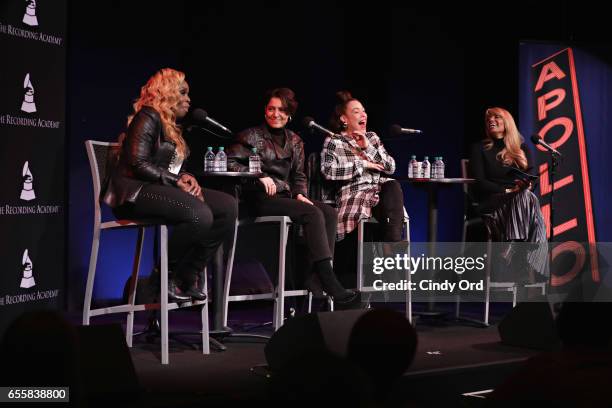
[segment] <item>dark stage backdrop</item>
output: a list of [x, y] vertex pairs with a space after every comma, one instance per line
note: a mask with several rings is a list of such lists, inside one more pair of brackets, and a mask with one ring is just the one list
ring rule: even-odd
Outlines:
[[0, 194], [0, 258], [2, 262], [0, 278], [0, 335], [13, 319], [24, 311], [36, 308], [58, 308], [63, 307], [65, 270], [65, 148], [66, 1], [43, 2], [10, 0], [1, 2], [0, 11], [0, 50], [2, 57], [0, 68], [0, 129], [3, 144], [0, 154], [0, 172], [3, 178]]
[[[612, 217], [609, 210], [612, 191], [609, 186], [610, 166], [610, 142], [612, 107], [608, 96], [612, 94], [612, 49], [608, 47], [599, 47], [549, 43], [525, 42], [520, 46], [520, 117], [524, 135], [537, 134], [564, 155], [557, 169], [554, 186], [554, 217], [553, 222], [554, 242], [564, 244], [552, 254], [560, 259], [564, 253], [584, 254], [576, 257], [576, 263], [582, 263], [581, 268], [560, 268], [557, 260], [554, 264], [553, 286], [564, 288], [577, 281], [590, 284], [609, 283], [605, 273], [608, 267], [597, 255], [595, 242], [610, 242], [612, 237]], [[550, 199], [552, 188], [550, 154], [539, 148], [534, 150], [540, 177], [538, 191], [550, 234]]]
[[[297, 117], [289, 127], [301, 133], [306, 143], [307, 153], [320, 151], [324, 137], [304, 132], [300, 125], [301, 117], [309, 115], [326, 125], [332, 110], [336, 90], [347, 89], [363, 102], [369, 115], [369, 127], [385, 138], [392, 123], [425, 130], [427, 137], [404, 137], [384, 142], [397, 160], [397, 175], [406, 175], [409, 156], [443, 156], [447, 164], [447, 175], [460, 176], [459, 162], [463, 147], [463, 53], [460, 41], [446, 22], [448, 17], [403, 8], [371, 7], [368, 13], [359, 10], [315, 2], [302, 5], [262, 3], [256, 5], [173, 3], [173, 7], [162, 12], [126, 2], [111, 2], [97, 13], [96, 20], [85, 19], [85, 6], [74, 2], [70, 11], [69, 89], [71, 118], [70, 165], [70, 227], [71, 244], [69, 256], [73, 309], [81, 306], [91, 242], [92, 204], [90, 174], [83, 143], [87, 139], [112, 140], [124, 129], [126, 118], [141, 86], [157, 69], [167, 66], [185, 71], [190, 84], [193, 106], [204, 108], [213, 117], [235, 131], [261, 123], [263, 119], [263, 92], [270, 87], [287, 86], [295, 90], [300, 104]], [[94, 297], [100, 299], [119, 298], [128, 275], [135, 236], [111, 233], [102, 237], [98, 276]], [[451, 241], [460, 239], [463, 208], [460, 187], [443, 190], [440, 202], [456, 204], [443, 206], [440, 212], [440, 240]], [[426, 241], [427, 205], [425, 192], [404, 185], [406, 207], [411, 216], [412, 238], [417, 241]], [[221, 144], [197, 133], [190, 137], [193, 161], [201, 165], [204, 146]], [[152, 266], [151, 242], [146, 242], [143, 268], [147, 274]], [[144, 21], [155, 28], [143, 30]], [[109, 30], [108, 21], [113, 21], [113, 30]]]
[[[444, 157], [448, 176], [458, 177], [467, 146], [482, 137], [484, 109], [489, 106], [503, 106], [517, 113], [517, 46], [519, 38], [565, 38], [581, 32], [580, 21], [588, 21], [588, 28], [600, 27], [578, 9], [524, 1], [514, 2], [492, 16], [490, 10], [467, 4], [396, 5], [383, 1], [356, 6], [354, 2], [314, 1], [219, 2], [175, 1], [154, 8], [150, 2], [109, 0], [93, 11], [87, 2], [71, 2], [69, 34], [70, 185], [69, 260], [71, 307], [80, 309], [91, 242], [92, 203], [90, 174], [83, 144], [84, 139], [114, 140], [124, 128], [126, 118], [142, 84], [159, 68], [169, 66], [187, 72], [194, 106], [205, 108], [210, 115], [235, 131], [263, 122], [262, 94], [268, 87], [289, 86], [295, 90], [300, 104], [297, 117], [290, 126], [303, 134], [307, 152], [319, 152], [323, 138], [303, 131], [298, 123], [307, 114], [326, 124], [333, 107], [335, 91], [347, 89], [363, 102], [369, 115], [369, 128], [385, 138], [390, 123], [426, 130], [424, 136], [384, 141], [398, 163], [397, 175], [405, 175], [410, 154]], [[102, 237], [96, 298], [119, 298], [128, 273], [134, 238], [125, 233]], [[439, 240], [456, 241], [460, 240], [464, 200], [459, 185], [440, 191]], [[427, 232], [427, 193], [404, 185], [406, 208], [410, 214], [413, 241], [426, 241]], [[196, 165], [202, 162], [202, 148], [220, 144], [195, 133], [190, 139]], [[544, 15], [562, 23], [542, 26]], [[145, 271], [151, 268], [151, 253], [145, 254]], [[105, 257], [106, 249], [115, 254]]]

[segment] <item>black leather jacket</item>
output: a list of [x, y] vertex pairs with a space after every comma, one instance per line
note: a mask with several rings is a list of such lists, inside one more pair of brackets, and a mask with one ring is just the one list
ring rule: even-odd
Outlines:
[[307, 180], [304, 170], [304, 145], [302, 139], [291, 130], [285, 129], [285, 146], [281, 147], [274, 143], [272, 137], [265, 124], [244, 130], [237, 135], [236, 142], [228, 148], [228, 171], [248, 171], [249, 156], [253, 147], [257, 148], [257, 152], [261, 159], [261, 169], [265, 176], [272, 178], [276, 186], [277, 194], [290, 194], [292, 198], [300, 194], [307, 196]]
[[135, 116], [128, 128], [126, 136], [110, 170], [108, 183], [102, 195], [103, 201], [111, 207], [115, 208], [127, 202], [135, 202], [143, 185], [153, 183], [171, 186], [176, 186], [179, 176], [168, 171], [169, 165], [176, 151], [174, 142], [165, 140], [160, 114], [154, 109], [145, 105]]

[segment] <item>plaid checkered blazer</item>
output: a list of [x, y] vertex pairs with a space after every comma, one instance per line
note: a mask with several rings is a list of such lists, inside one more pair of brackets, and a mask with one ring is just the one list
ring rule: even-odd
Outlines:
[[336, 195], [336, 203], [338, 214], [337, 241], [341, 240], [356, 227], [360, 219], [371, 217], [373, 207], [378, 204], [379, 198], [380, 185], [391, 179], [376, 171], [364, 168], [364, 161], [382, 164], [384, 168], [383, 174], [392, 175], [395, 170], [395, 160], [386, 151], [379, 137], [373, 132], [367, 132], [368, 146], [365, 150], [361, 149], [353, 139], [344, 135], [335, 135], [325, 139], [321, 156], [321, 172], [326, 179], [331, 180], [344, 181]]

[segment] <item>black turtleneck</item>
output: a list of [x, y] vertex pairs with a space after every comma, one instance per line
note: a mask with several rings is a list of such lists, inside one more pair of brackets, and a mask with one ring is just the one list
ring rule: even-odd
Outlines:
[[280, 128], [273, 128], [269, 126], [266, 121], [266, 127], [268, 131], [272, 137], [273, 141], [280, 147], [283, 148], [285, 144], [285, 129], [284, 127]]
[[[485, 200], [493, 194], [500, 193], [504, 193], [506, 188], [511, 188], [515, 185], [514, 181], [515, 177], [510, 174], [507, 166], [497, 159], [497, 155], [504, 147], [503, 139], [496, 139], [490, 149], [486, 150], [481, 141], [473, 146], [470, 159], [470, 175], [477, 180], [477, 188], [481, 200]], [[528, 169], [533, 166], [533, 162], [530, 151], [523, 142], [521, 149], [525, 152], [528, 164]]]

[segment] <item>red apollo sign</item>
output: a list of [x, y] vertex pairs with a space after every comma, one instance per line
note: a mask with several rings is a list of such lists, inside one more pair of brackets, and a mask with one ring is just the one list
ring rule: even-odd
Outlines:
[[563, 270], [553, 270], [552, 286], [561, 286], [570, 282], [576, 278], [581, 270], [589, 270], [593, 282], [600, 282], [590, 185], [587, 151], [579, 94], [578, 84], [572, 49], [567, 48], [531, 66], [534, 80], [533, 90], [537, 111], [535, 127], [539, 136], [547, 143], [562, 153], [563, 157], [556, 171], [554, 187], [551, 183], [549, 159], [550, 155], [543, 146], [537, 145], [536, 160], [539, 165], [540, 180], [539, 191], [542, 198], [542, 210], [547, 226], [547, 235], [550, 239], [551, 225], [550, 219], [551, 211], [549, 198], [554, 189], [554, 216], [552, 229], [555, 246], [552, 252], [553, 261], [564, 253], [571, 253], [575, 260], [571, 266]]

